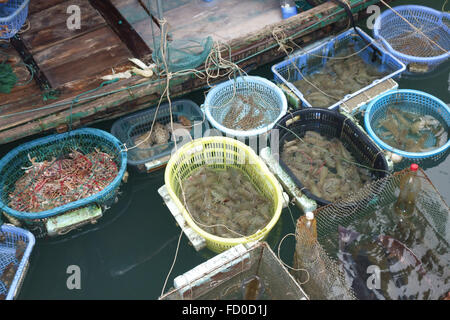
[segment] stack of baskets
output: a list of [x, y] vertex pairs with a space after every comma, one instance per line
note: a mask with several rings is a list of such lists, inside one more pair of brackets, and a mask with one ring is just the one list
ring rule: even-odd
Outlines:
[[29, 0], [9, 0], [5, 3], [0, 3], [0, 39], [9, 39], [13, 37], [21, 28], [27, 19], [28, 13]]
[[[37, 236], [42, 237], [47, 235], [45, 222], [48, 218], [57, 216], [73, 210], [95, 204], [100, 206], [109, 205], [114, 201], [126, 169], [127, 153], [123, 151], [121, 142], [108, 133], [98, 129], [84, 128], [61, 134], [52, 135], [25, 143], [9, 152], [5, 157], [0, 160], [0, 209], [13, 224], [25, 226]], [[25, 169], [30, 167], [30, 161], [42, 162], [56, 159], [73, 151], [77, 150], [85, 154], [96, 150], [109, 154], [117, 169], [118, 173], [110, 183], [99, 192], [90, 196], [59, 206], [44, 211], [36, 212], [17, 211], [10, 206], [10, 195], [16, 190], [16, 183], [25, 173]], [[42, 170], [36, 175], [51, 174]]]

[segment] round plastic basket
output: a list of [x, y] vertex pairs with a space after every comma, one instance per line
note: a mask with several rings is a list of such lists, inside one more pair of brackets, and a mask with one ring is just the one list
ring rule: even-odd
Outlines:
[[[398, 14], [391, 10], [386, 10], [376, 19], [374, 27], [374, 37], [382, 42], [386, 49], [407, 65], [411, 68], [410, 64], [414, 63], [427, 66], [427, 71], [431, 70], [446, 60], [450, 57], [450, 14], [432, 9], [427, 7], [415, 5], [406, 5], [393, 8]], [[422, 32], [419, 32], [410, 26], [411, 24]]]
[[[222, 132], [231, 137], [248, 137], [255, 136], [266, 133], [272, 129], [274, 125], [287, 111], [287, 101], [281, 89], [271, 82], [261, 77], [249, 76], [244, 76], [224, 82], [213, 88], [207, 95], [204, 105], [206, 116], [211, 125]], [[228, 128], [224, 125], [224, 120], [231, 108], [237, 96], [247, 98], [258, 99], [255, 103], [265, 109], [261, 118], [263, 123], [250, 130], [239, 130]], [[239, 120], [247, 116], [252, 107], [246, 104], [241, 107], [240, 113], [236, 115], [236, 119]]]
[[[251, 148], [240, 142], [234, 139], [226, 137], [207, 137], [194, 140], [188, 143], [178, 150], [171, 158], [166, 168], [165, 175], [165, 182], [169, 195], [176, 204], [189, 226], [206, 240], [207, 247], [213, 251], [218, 253], [226, 250], [236, 245], [253, 241], [265, 239], [268, 234], [279, 220], [282, 208], [283, 198], [281, 188], [277, 180], [262, 161]], [[247, 237], [235, 238], [222, 238], [209, 233], [200, 228], [193, 220], [178, 196], [180, 189], [180, 184], [197, 170], [204, 165], [212, 166], [217, 169], [224, 169], [228, 167], [233, 167], [239, 170], [248, 176], [252, 182], [264, 195], [264, 196], [272, 201], [273, 214], [272, 218], [266, 227], [252, 235]]]
[[[101, 205], [115, 196], [116, 192], [119, 187], [126, 169], [127, 161], [127, 154], [122, 148], [122, 143], [116, 138], [110, 134], [101, 130], [89, 128], [84, 128], [61, 134], [52, 135], [25, 143], [9, 152], [7, 155], [0, 160], [0, 209], [15, 218], [27, 221], [51, 217], [95, 203]], [[16, 181], [23, 176], [24, 168], [30, 166], [30, 159], [36, 158], [36, 161], [42, 161], [60, 157], [61, 155], [74, 149], [75, 148], [85, 153], [93, 151], [95, 148], [110, 155], [118, 170], [118, 174], [106, 187], [96, 194], [62, 205], [49, 210], [38, 212], [28, 212], [15, 210], [9, 206], [9, 195], [15, 188]]]
[[[374, 179], [384, 178], [387, 175], [389, 168], [386, 160], [381, 149], [371, 141], [369, 137], [354, 123], [347, 117], [334, 110], [319, 108], [306, 108], [287, 115], [277, 122], [276, 127], [279, 131], [279, 143], [280, 149], [279, 154], [283, 152], [284, 141], [289, 141], [296, 137], [303, 137], [306, 131], [314, 131], [330, 139], [334, 138], [338, 138], [350, 152], [360, 164], [377, 169], [374, 173]], [[280, 165], [283, 169], [292, 179], [299, 189], [310, 199], [316, 201], [319, 206], [324, 206], [330, 204], [331, 202], [315, 195], [303, 185], [300, 178], [296, 176], [285, 162], [280, 158]]]
[[431, 95], [424, 92], [414, 90], [402, 89], [388, 92], [374, 99], [369, 105], [366, 111], [364, 120], [366, 129], [369, 134], [377, 144], [383, 148], [406, 158], [414, 159], [418, 159], [434, 158], [436, 161], [450, 146], [450, 139], [443, 145], [433, 150], [424, 152], [409, 152], [397, 149], [387, 144], [378, 137], [373, 128], [375, 123], [386, 117], [386, 113], [390, 106], [402, 104], [401, 105], [406, 111], [414, 113], [418, 115], [430, 115], [440, 121], [445, 130], [449, 133], [450, 123], [450, 108], [443, 102], [439, 99]]
[[0, 3], [0, 39], [7, 39], [11, 38], [21, 29], [27, 18], [28, 12], [29, 0], [10, 0], [5, 3]]

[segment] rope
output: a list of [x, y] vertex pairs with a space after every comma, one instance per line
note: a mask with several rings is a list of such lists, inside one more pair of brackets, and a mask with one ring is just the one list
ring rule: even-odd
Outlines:
[[284, 262], [280, 256], [280, 250], [281, 246], [285, 239], [289, 236], [294, 236], [295, 238], [295, 234], [293, 233], [288, 233], [282, 238], [278, 246], [278, 250], [277, 255], [280, 262], [287, 268], [293, 271], [302, 271], [306, 273], [307, 275], [307, 280], [303, 281], [305, 282], [300, 282], [299, 280], [299, 284], [302, 285], [306, 284], [310, 280], [310, 276], [309, 271], [303, 268], [294, 268], [288, 265]]

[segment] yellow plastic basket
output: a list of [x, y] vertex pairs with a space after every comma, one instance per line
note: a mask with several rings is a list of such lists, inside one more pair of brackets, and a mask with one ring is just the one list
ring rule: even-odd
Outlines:
[[[282, 190], [276, 179], [266, 166], [253, 150], [241, 142], [227, 137], [207, 137], [194, 140], [181, 147], [171, 158], [166, 168], [165, 175], [165, 183], [170, 196], [180, 210], [188, 225], [196, 232], [205, 238], [207, 247], [214, 252], [219, 253], [239, 244], [265, 239], [270, 231], [278, 221], [281, 214], [283, 199]], [[218, 170], [233, 167], [246, 174], [263, 195], [272, 201], [273, 215], [271, 220], [263, 229], [248, 237], [234, 238], [222, 238], [209, 233], [200, 228], [193, 220], [187, 211], [178, 195], [180, 191], [180, 186], [182, 182], [198, 169], [205, 165], [212, 167]]]

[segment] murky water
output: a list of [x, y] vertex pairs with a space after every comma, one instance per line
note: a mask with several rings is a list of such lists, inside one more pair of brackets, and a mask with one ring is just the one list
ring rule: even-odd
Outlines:
[[[148, 175], [141, 175], [131, 172], [129, 181], [123, 188], [119, 203], [108, 210], [98, 224], [82, 228], [80, 232], [68, 235], [61, 239], [46, 241], [38, 241], [33, 252], [30, 269], [23, 285], [19, 299], [158, 299], [166, 277], [173, 260], [180, 230], [157, 192], [158, 188], [164, 184], [164, 170]], [[438, 97], [446, 103], [450, 103], [449, 80], [449, 66], [448, 64], [425, 78], [403, 79], [398, 81], [401, 88], [422, 90]], [[174, 278], [212, 257], [214, 254], [206, 250], [196, 253], [183, 235], [177, 261], [168, 282], [168, 287], [172, 284]], [[271, 232], [267, 241], [274, 249], [284, 235], [294, 231], [293, 219], [297, 219], [300, 213], [295, 207], [291, 207], [292, 219], [290, 210], [284, 209], [277, 225]], [[425, 171], [440, 191], [447, 203], [450, 203], [449, 175], [450, 171], [450, 158]], [[67, 268], [72, 265], [78, 265], [81, 270], [81, 290], [68, 290], [66, 283], [68, 277]], [[280, 255], [286, 263], [292, 263], [295, 240], [291, 237], [285, 240]], [[410, 3], [425, 4], [440, 10], [444, 1], [399, 0], [391, 4], [398, 5]], [[270, 70], [271, 64], [250, 73], [271, 79], [273, 76]], [[4, 156], [12, 148], [29, 139], [0, 146], [0, 156]], [[184, 97], [194, 101], [199, 105], [204, 102], [203, 92], [197, 92]], [[112, 122], [110, 121], [93, 126], [110, 132]], [[424, 247], [415, 254], [426, 255]]]

